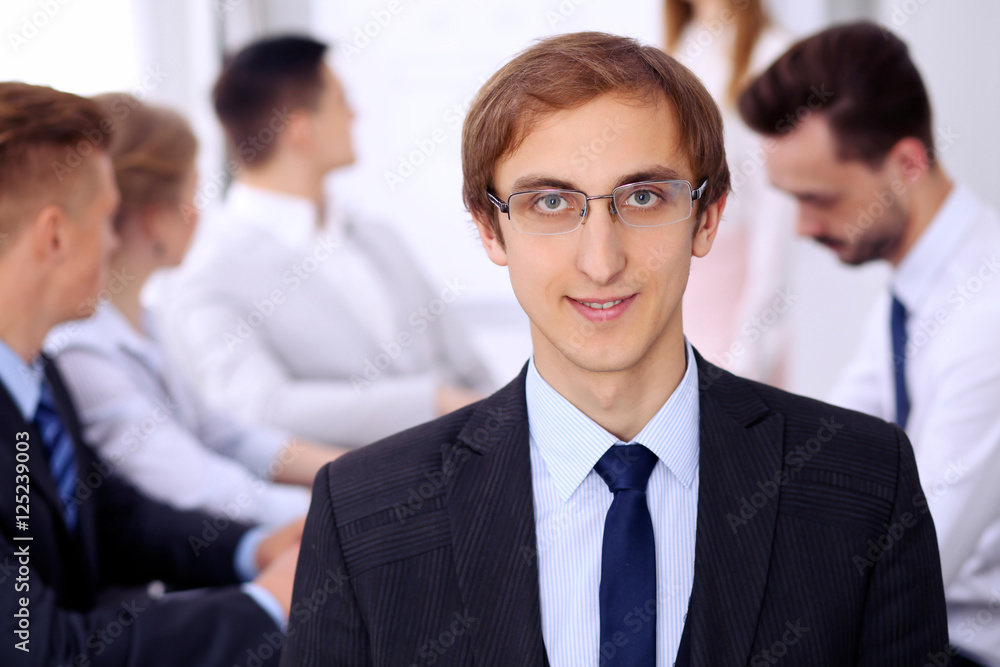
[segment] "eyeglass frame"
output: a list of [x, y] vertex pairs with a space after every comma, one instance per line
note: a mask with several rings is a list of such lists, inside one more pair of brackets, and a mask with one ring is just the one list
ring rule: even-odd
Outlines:
[[[698, 188], [694, 188], [690, 181], [682, 179], [670, 179], [643, 181], [623, 184], [614, 188], [610, 194], [597, 196], [589, 196], [581, 190], [562, 188], [552, 188], [520, 191], [512, 193], [507, 197], [507, 201], [503, 201], [486, 189], [486, 194], [489, 201], [502, 213], [507, 213], [509, 222], [511, 219], [509, 202], [512, 197], [523, 194], [551, 192], [567, 192], [578, 193], [585, 198], [584, 209], [580, 216], [580, 222], [572, 229], [561, 232], [527, 232], [514, 228], [519, 233], [535, 235], [560, 235], [574, 232], [583, 225], [589, 214], [589, 200], [611, 198], [609, 211], [625, 225], [635, 228], [654, 228], [674, 224], [689, 219], [694, 211], [694, 202], [700, 200], [704, 195], [708, 182], [708, 178], [704, 178]], [[633, 225], [622, 218], [615, 207], [614, 194], [618, 189], [647, 184], [648, 183], [686, 183], [691, 190], [692, 212], [687, 217], [667, 223], [663, 223], [655, 225]]]

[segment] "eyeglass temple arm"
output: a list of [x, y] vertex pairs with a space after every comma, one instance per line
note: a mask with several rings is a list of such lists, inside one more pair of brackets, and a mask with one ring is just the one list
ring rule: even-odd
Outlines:
[[509, 208], [508, 204], [500, 200], [495, 196], [491, 193], [487, 191], [486, 193], [489, 201], [497, 207], [501, 213], [505, 213], [509, 215]]
[[692, 191], [692, 201], [696, 201], [702, 197], [707, 187], [708, 179], [705, 179], [698, 188]]

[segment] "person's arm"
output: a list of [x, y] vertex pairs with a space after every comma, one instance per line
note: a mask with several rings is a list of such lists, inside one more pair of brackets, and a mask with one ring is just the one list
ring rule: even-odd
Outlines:
[[284, 431], [264, 426], [247, 424], [209, 406], [195, 389], [180, 377], [175, 377], [175, 383], [188, 393], [189, 402], [194, 412], [194, 430], [200, 441], [210, 448], [239, 461], [260, 476], [281, 483], [311, 487], [316, 474], [321, 467], [345, 452], [345, 448], [326, 445], [303, 438], [293, 437]]
[[997, 350], [997, 334], [1000, 330], [1000, 309], [983, 307], [979, 312], [958, 313], [964, 318], [948, 322], [933, 342], [936, 349], [914, 354], [934, 354], [936, 358], [923, 360], [925, 365], [933, 365], [934, 384], [918, 388], [923, 406], [920, 413], [911, 413], [912, 426], [908, 426], [908, 432], [914, 444], [920, 477], [937, 530], [945, 586], [950, 585], [974, 551], [985, 530], [997, 521], [1000, 502], [1000, 357]]
[[127, 371], [102, 354], [84, 349], [67, 349], [60, 354], [57, 361], [83, 423], [85, 439], [98, 450], [107, 468], [126, 477], [150, 496], [183, 509], [198, 508], [211, 513], [251, 522], [282, 523], [304, 514], [308, 506], [308, 493], [305, 489], [271, 483], [243, 465], [206, 447], [180, 420], [176, 404], [145, 395]]
[[399, 234], [389, 226], [375, 225], [382, 252], [392, 256], [395, 270], [406, 275], [408, 284], [422, 293], [421, 305], [428, 306], [437, 300], [444, 302], [446, 307], [431, 321], [421, 317], [419, 327], [426, 326], [426, 331], [421, 334], [431, 337], [435, 358], [435, 363], [443, 382], [438, 391], [438, 405], [440, 414], [449, 412], [481, 398], [496, 390], [496, 384], [475, 348], [463, 323], [455, 315], [455, 307], [461, 308], [468, 286], [463, 280], [457, 278], [448, 280], [442, 285], [432, 284]]
[[359, 604], [354, 594], [337, 534], [336, 520], [330, 494], [329, 466], [321, 470], [314, 485], [313, 496], [303, 535], [295, 579], [287, 637], [282, 663], [282, 667], [363, 667], [372, 663], [369, 638]]
[[895, 499], [892, 514], [886, 523], [893, 531], [894, 540], [891, 548], [884, 550], [871, 568], [861, 632], [858, 667], [881, 667], [885, 665], [921, 665], [926, 663], [929, 656], [948, 650], [947, 618], [934, 523], [924, 503], [912, 449], [904, 433], [896, 428], [900, 464], [898, 470]]
[[236, 308], [219, 301], [207, 301], [199, 306], [192, 306], [186, 313], [184, 331], [175, 331], [178, 352], [182, 349], [195, 360], [193, 369], [207, 399], [249, 422], [262, 423], [321, 442], [350, 447], [360, 446], [437, 416], [434, 394], [440, 379], [432, 372], [400, 376], [385, 375], [303, 380], [291, 377], [285, 365], [260, 331], [234, 341], [231, 330], [241, 315]]

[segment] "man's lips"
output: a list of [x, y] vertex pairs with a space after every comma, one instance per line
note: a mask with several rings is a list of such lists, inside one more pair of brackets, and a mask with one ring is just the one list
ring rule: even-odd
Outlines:
[[609, 297], [588, 297], [578, 298], [567, 297], [573, 307], [584, 317], [593, 322], [607, 322], [618, 318], [630, 307], [635, 300], [637, 293], [625, 296]]

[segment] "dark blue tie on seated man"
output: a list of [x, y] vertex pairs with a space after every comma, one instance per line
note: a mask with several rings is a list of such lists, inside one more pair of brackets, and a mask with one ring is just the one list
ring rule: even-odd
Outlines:
[[[0, 567], [11, 574], [0, 577], [0, 663], [6, 667], [67, 665], [191, 667], [241, 663], [276, 665], [284, 639], [281, 629], [287, 615], [301, 523], [268, 532], [197, 512], [184, 512], [148, 499], [123, 480], [83, 442], [75, 410], [55, 366], [39, 352], [46, 334], [57, 323], [90, 315], [106, 277], [108, 254], [116, 242], [110, 222], [119, 200], [106, 147], [113, 139], [113, 119], [103, 117], [94, 102], [45, 87], [0, 82], [0, 471], [2, 475], [0, 501]], [[156, 578], [178, 588], [201, 588], [160, 595], [141, 593], [118, 604], [101, 605], [101, 593], [113, 585], [133, 590]]]
[[[546, 39], [512, 59], [484, 85], [470, 107], [463, 131], [464, 196], [490, 261], [508, 268], [514, 293], [530, 320], [533, 354], [518, 377], [498, 392], [474, 405], [341, 456], [317, 475], [299, 558], [288, 641], [281, 663], [287, 667], [330, 665], [697, 667], [776, 664], [817, 667], [921, 665], [947, 648], [944, 599], [934, 526], [926, 510], [910, 445], [902, 429], [880, 420], [741, 379], [706, 362], [684, 338], [681, 305], [692, 258], [710, 252], [730, 187], [720, 111], [696, 76], [658, 49], [602, 33], [576, 33]], [[579, 147], [594, 146], [590, 160]]]

